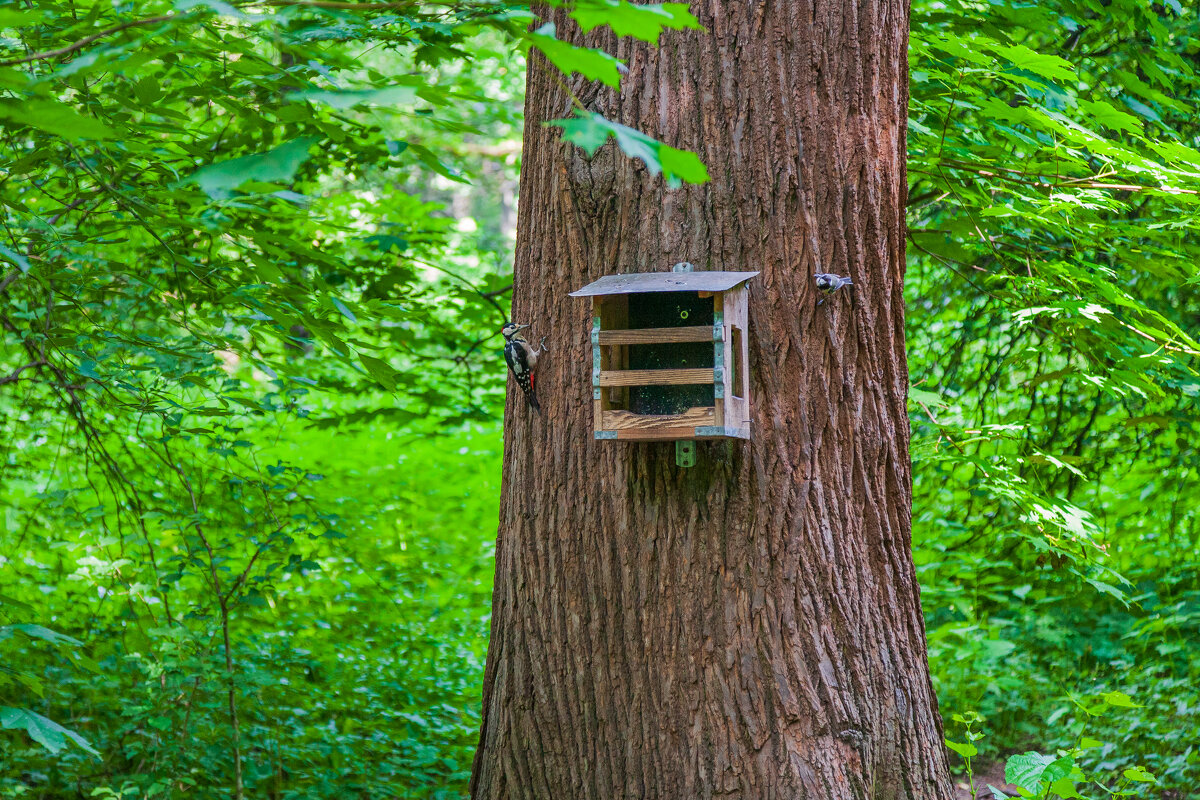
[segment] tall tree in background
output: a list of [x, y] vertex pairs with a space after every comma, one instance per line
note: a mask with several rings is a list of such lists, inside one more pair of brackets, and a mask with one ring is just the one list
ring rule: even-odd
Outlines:
[[[540, 366], [541, 420], [529, 415], [518, 393], [509, 403], [492, 634], [485, 680], [482, 733], [471, 786], [473, 797], [665, 798], [669, 797], [942, 798], [950, 796], [940, 724], [929, 680], [918, 592], [910, 550], [910, 480], [903, 315], [907, 4], [898, 0], [756, 4], [705, 0], [691, 7], [706, 30], [669, 33], [657, 49], [617, 38], [606, 28], [585, 38], [628, 62], [621, 93], [581, 82], [568, 86], [537, 57], [530, 61], [513, 316], [549, 337], [553, 349]], [[662, 270], [684, 259], [703, 269], [761, 269], [751, 288], [752, 443], [702, 443], [696, 468], [678, 469], [671, 444], [627, 444], [591, 439], [589, 309], [566, 293], [605, 274]], [[569, 115], [573, 106], [697, 152], [708, 167], [711, 182], [677, 192], [608, 145], [589, 158], [541, 123]], [[852, 275], [856, 286], [818, 307], [811, 274], [820, 271]], [[585, 39], [566, 14], [553, 14], [561, 38], [578, 43]]]

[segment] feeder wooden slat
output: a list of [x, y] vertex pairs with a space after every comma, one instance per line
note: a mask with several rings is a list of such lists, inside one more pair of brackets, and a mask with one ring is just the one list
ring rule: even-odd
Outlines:
[[710, 384], [714, 383], [714, 370], [710, 368], [688, 369], [624, 370], [600, 371], [599, 376], [599, 387], [626, 386], [658, 386]]
[[619, 330], [601, 330], [599, 334], [599, 344], [604, 345], [704, 342], [713, 341], [713, 329], [711, 325], [670, 328], [654, 328]]
[[715, 424], [714, 408], [710, 407], [693, 407], [678, 415], [642, 415], [622, 410], [607, 410], [601, 413], [602, 429], [622, 431], [631, 430], [660, 431], [682, 427], [711, 426]]
[[622, 429], [616, 431], [616, 438], [620, 441], [669, 441], [694, 440], [701, 437], [695, 436], [695, 427], [665, 427], [660, 429], [646, 430], [634, 430]]

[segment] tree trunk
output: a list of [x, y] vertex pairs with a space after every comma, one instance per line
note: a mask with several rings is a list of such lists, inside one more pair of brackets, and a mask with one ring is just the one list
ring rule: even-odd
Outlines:
[[[666, 32], [658, 49], [614, 38], [606, 27], [585, 38], [628, 61], [620, 94], [576, 80], [569, 84], [586, 108], [701, 155], [713, 180], [675, 192], [608, 145], [589, 160], [541, 122], [570, 115], [572, 103], [562, 84], [536, 56], [529, 68], [513, 316], [549, 338], [537, 382], [544, 418], [532, 416], [515, 388], [509, 394], [492, 631], [485, 678], [482, 733], [471, 783], [472, 798], [562, 800], [641, 798], [949, 798], [950, 788], [910, 548], [911, 500], [903, 315], [907, 6], [903, 0], [745, 2], [701, 0], [691, 7], [707, 31]], [[749, 284], [752, 441], [701, 442], [693, 469], [676, 467], [674, 444], [595, 441], [592, 436], [590, 304], [566, 294], [606, 274], [665, 270], [680, 260], [702, 269], [762, 270]], [[821, 271], [853, 276], [855, 286], [818, 304], [812, 274]], [[561, 37], [585, 40], [561, 12], [553, 13]]]

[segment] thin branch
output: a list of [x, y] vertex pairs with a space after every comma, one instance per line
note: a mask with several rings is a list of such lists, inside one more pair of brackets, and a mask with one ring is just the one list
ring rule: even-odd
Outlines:
[[[130, 21], [119, 24], [90, 35], [57, 49], [30, 54], [24, 57], [0, 61], [0, 67], [12, 66], [42, 60], [52, 59], [73, 53], [96, 41], [130, 28], [147, 26], [182, 17], [180, 14], [171, 13], [143, 19]], [[396, 10], [416, 7], [420, 4], [412, 0], [401, 2], [364, 3], [360, 2], [337, 2], [333, 0], [267, 0], [263, 2], [251, 3], [247, 5], [286, 6], [296, 6], [329, 9], [354, 10]]]
[[295, 6], [343, 10], [391, 10], [412, 8], [420, 4], [414, 0], [407, 2], [380, 2], [376, 3], [362, 2], [340, 2], [333, 0], [263, 0], [250, 5], [283, 6]]
[[[233, 583], [224, 596], [223, 602], [228, 602], [242, 587], [246, 582], [254, 565], [259, 557], [269, 546], [269, 542], [258, 545], [243, 571]], [[283, 526], [279, 526], [271, 535], [277, 534], [283, 531]]]
[[953, 262], [938, 254], [932, 252], [923, 247], [916, 241], [911, 232], [905, 232], [909, 241], [916, 249], [942, 263], [962, 278], [969, 284], [983, 294], [994, 297], [992, 293], [977, 284], [969, 277], [958, 269], [956, 267]]
[[923, 204], [925, 201], [945, 196], [949, 193], [941, 189], [934, 189], [926, 192], [908, 197], [905, 206], [911, 208]]
[[[948, 427], [940, 422], [926, 404], [914, 398], [909, 398], [914, 400], [925, 412], [930, 420], [939, 428]], [[939, 442], [943, 437], [963, 455], [967, 455], [965, 451], [958, 442], [951, 437], [939, 431]], [[986, 470], [983, 474], [987, 475]]]
[[[1052, 177], [1016, 169], [960, 161], [952, 159], [945, 159], [940, 162], [951, 169], [972, 172], [986, 177], [990, 177], [1046, 188], [1082, 188], [1119, 190], [1135, 192], [1156, 190], [1176, 194], [1200, 195], [1200, 191], [1178, 188], [1159, 187], [1134, 184], [1100, 182], [1100, 176], [1064, 179], [1059, 176]], [[1026, 178], [1014, 177], [1016, 175], [1030, 176]], [[1009, 175], [1000, 173], [1014, 173]]]
[[88, 199], [87, 196], [83, 196], [69, 204], [62, 207], [48, 221], [49, 225], [54, 225], [66, 212], [72, 210], [82, 204]]
[[514, 284], [510, 284], [494, 291], [486, 292], [479, 292], [480, 295], [486, 298], [493, 298], [507, 293], [512, 290]]
[[28, 369], [38, 368], [46, 365], [47, 361], [41, 360], [26, 364], [17, 368], [15, 371], [6, 376], [0, 378], [0, 386], [10, 383], [14, 383], [18, 381], [22, 372]]
[[150, 25], [173, 19], [179, 16], [173, 13], [144, 19], [125, 22], [86, 37], [56, 50], [39, 52], [20, 58], [0, 61], [0, 66], [11, 66], [35, 61], [55, 58], [75, 52], [100, 39], [129, 28]]
[[464, 365], [469, 367], [468, 360], [470, 356], [480, 345], [497, 335], [496, 330], [478, 339], [464, 352], [452, 358], [458, 365]]
[[503, 294], [507, 289], [500, 291], [484, 292], [466, 278], [442, 266], [417, 258], [409, 258], [414, 262], [443, 273], [460, 282], [495, 308], [502, 320], [507, 321], [509, 315], [495, 299], [498, 294]]

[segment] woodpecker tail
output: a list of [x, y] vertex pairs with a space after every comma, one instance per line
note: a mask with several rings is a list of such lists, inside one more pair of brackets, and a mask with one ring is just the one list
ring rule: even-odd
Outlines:
[[528, 404], [540, 417], [541, 413], [540, 406], [535, 393], [535, 381], [534, 376], [530, 373], [527, 386], [522, 386]]

